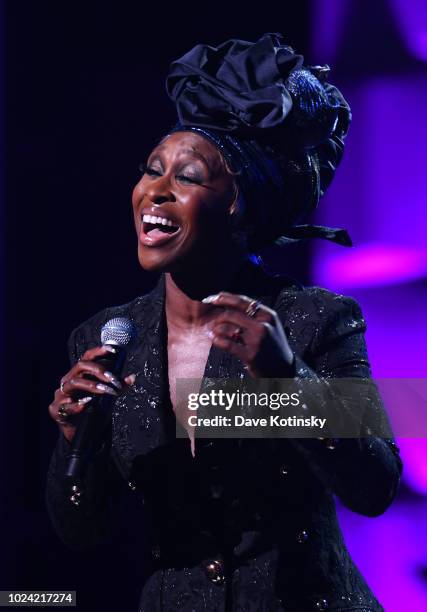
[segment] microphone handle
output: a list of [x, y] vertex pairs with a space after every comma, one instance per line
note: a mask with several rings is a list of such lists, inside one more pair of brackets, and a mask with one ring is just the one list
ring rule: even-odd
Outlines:
[[[87, 466], [103, 441], [107, 427], [111, 422], [111, 407], [116, 397], [108, 394], [93, 395], [93, 399], [87, 404], [79, 422], [73, 439], [71, 449], [68, 455], [66, 468], [64, 475], [73, 492], [80, 490]], [[126, 355], [126, 351], [122, 346], [114, 345], [116, 352], [94, 359], [119, 378], [121, 374]], [[94, 380], [96, 378], [86, 376]]]

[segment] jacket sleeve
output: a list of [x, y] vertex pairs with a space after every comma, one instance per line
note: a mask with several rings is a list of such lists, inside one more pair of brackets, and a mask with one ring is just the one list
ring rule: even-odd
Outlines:
[[[309, 399], [301, 416], [307, 417], [307, 404], [316, 406], [317, 417], [322, 409], [339, 424], [343, 431], [355, 431], [355, 437], [291, 439], [291, 444], [303, 455], [318, 478], [351, 510], [367, 516], [377, 516], [383, 513], [395, 498], [402, 470], [402, 463], [382, 401], [371, 375], [364, 335], [366, 327], [359, 305], [353, 299], [335, 295], [333, 306], [318, 334], [317, 341], [312, 348], [309, 365], [296, 354], [293, 374], [295, 384], [308, 391]], [[350, 393], [340, 393], [339, 389], [349, 389]], [[364, 392], [357, 391], [359, 382]]]
[[[75, 550], [84, 550], [92, 548], [105, 538], [109, 531], [112, 521], [114, 502], [117, 498], [123, 481], [115, 464], [111, 447], [110, 440], [106, 440], [97, 452], [87, 470], [84, 485], [84, 496], [80, 505], [76, 506], [69, 499], [70, 493], [65, 485], [63, 477], [66, 465], [68, 452], [71, 446], [61, 432], [50, 460], [46, 484], [46, 501], [48, 513], [56, 533], [69, 548]], [[74, 364], [87, 347], [82, 343], [82, 335], [78, 329], [72, 332], [68, 344], [71, 364]]]

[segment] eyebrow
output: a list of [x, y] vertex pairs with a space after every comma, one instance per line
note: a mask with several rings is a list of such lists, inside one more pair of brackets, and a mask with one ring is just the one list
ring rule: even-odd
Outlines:
[[[180, 151], [180, 154], [188, 154], [202, 161], [208, 168], [209, 169], [211, 169], [210, 165], [206, 158], [200, 153], [195, 150], [186, 148]], [[157, 156], [161, 151], [164, 147], [165, 146], [161, 146], [159, 147], [158, 147], [154, 156]]]

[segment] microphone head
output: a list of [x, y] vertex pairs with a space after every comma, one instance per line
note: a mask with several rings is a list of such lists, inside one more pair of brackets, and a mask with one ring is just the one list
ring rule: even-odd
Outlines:
[[131, 319], [124, 317], [117, 317], [111, 319], [105, 323], [101, 330], [101, 340], [102, 344], [106, 344], [118, 346], [125, 346], [131, 343], [136, 336], [136, 328]]

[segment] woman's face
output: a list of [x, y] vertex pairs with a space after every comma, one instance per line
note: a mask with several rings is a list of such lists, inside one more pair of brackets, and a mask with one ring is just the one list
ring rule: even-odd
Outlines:
[[175, 132], [164, 139], [150, 154], [143, 176], [133, 190], [132, 199], [134, 218], [138, 239], [138, 255], [141, 266], [147, 270], [171, 270], [175, 266], [198, 257], [212, 255], [230, 238], [229, 209], [234, 198], [235, 188], [234, 179], [228, 172], [217, 148], [206, 139], [192, 132]]

